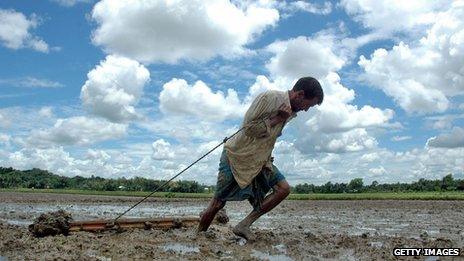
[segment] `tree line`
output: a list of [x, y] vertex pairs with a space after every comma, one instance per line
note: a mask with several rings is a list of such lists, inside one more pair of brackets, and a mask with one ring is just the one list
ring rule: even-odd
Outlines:
[[[166, 181], [160, 180], [156, 180], [137, 177], [129, 179], [124, 178], [112, 179], [107, 179], [100, 177], [92, 176], [87, 178], [79, 176], [71, 177], [67, 177], [56, 175], [50, 172], [36, 168], [24, 171], [0, 167], [0, 188], [25, 188], [48, 189], [74, 189], [104, 191], [114, 191], [118, 190], [127, 191], [153, 191]], [[351, 193], [374, 192], [412, 192], [435, 191], [464, 191], [464, 179], [454, 179], [451, 173], [441, 179], [433, 180], [427, 180], [422, 178], [415, 182], [409, 183], [380, 184], [375, 180], [369, 185], [364, 185], [362, 178], [354, 178], [348, 183], [336, 183], [328, 182], [322, 185], [315, 185], [306, 183], [297, 185], [292, 188], [292, 192], [297, 194], [320, 193]], [[209, 192], [214, 191], [214, 186], [207, 186], [194, 181], [181, 180], [171, 182], [165, 187], [159, 190], [163, 192], [177, 192], [192, 193]]]
[[351, 193], [374, 192], [428, 192], [437, 191], [435, 192], [444, 191], [464, 191], [464, 179], [454, 179], [451, 173], [441, 179], [433, 180], [429, 180], [422, 178], [415, 182], [409, 183], [380, 184], [376, 181], [374, 181], [369, 185], [364, 185], [363, 180], [359, 178], [352, 179], [349, 183], [336, 183], [328, 182], [323, 185], [316, 186], [316, 185], [304, 183], [296, 185], [293, 189], [294, 193], [300, 194], [315, 193]]
[[[67, 177], [56, 175], [45, 170], [35, 168], [30, 170], [26, 170], [22, 171], [11, 168], [4, 168], [0, 167], [0, 188], [24, 188], [47, 189], [77, 189], [84, 190], [107, 191], [114, 191], [118, 190], [129, 191], [153, 191], [166, 181], [160, 180], [155, 180], [138, 177], [130, 179], [123, 178], [113, 179], [107, 179], [100, 177], [92, 176], [87, 178], [79, 176], [71, 177]], [[164, 192], [176, 192], [195, 193], [204, 192], [204, 186], [195, 181], [186, 181], [183, 180], [171, 182], [159, 191]]]

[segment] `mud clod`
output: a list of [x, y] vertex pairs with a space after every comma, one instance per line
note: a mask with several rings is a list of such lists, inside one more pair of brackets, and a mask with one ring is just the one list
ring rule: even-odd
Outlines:
[[218, 223], [225, 224], [229, 222], [229, 218], [227, 214], [225, 209], [221, 209], [217, 214], [215, 218]]
[[[224, 208], [220, 210], [219, 210], [215, 217], [215, 221], [216, 221], [221, 224], [227, 224], [229, 222], [229, 218], [227, 214], [225, 209]], [[203, 217], [204, 212], [203, 210], [199, 215], [201, 219], [202, 215]]]
[[43, 237], [47, 236], [52, 235], [52, 236], [61, 234], [68, 235], [70, 226], [70, 222], [73, 220], [71, 214], [63, 210], [57, 210], [59, 211], [45, 213], [36, 218], [33, 224], [29, 225], [29, 230], [34, 236], [39, 237]]

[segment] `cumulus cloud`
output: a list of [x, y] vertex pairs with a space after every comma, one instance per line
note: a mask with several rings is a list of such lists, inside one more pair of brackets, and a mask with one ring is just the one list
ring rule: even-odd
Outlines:
[[239, 126], [231, 126], [225, 122], [213, 121], [190, 116], [182, 114], [181, 115], [173, 114], [169, 114], [159, 118], [155, 121], [147, 119], [139, 122], [135, 122], [135, 125], [139, 128], [155, 133], [162, 136], [171, 138], [183, 144], [190, 142], [193, 140], [205, 142], [213, 140], [221, 141], [226, 136], [235, 132]]
[[267, 50], [274, 54], [267, 65], [274, 82], [270, 81], [263, 76], [259, 77], [256, 82], [250, 89], [250, 94], [267, 89], [291, 89], [296, 79], [305, 76], [313, 76], [319, 80], [324, 90], [324, 101], [321, 106], [317, 106], [308, 113], [301, 113], [294, 121], [298, 139], [296, 147], [305, 153], [320, 152], [331, 152], [338, 153], [358, 151], [373, 148], [377, 145], [377, 141], [367, 133], [367, 128], [387, 127], [388, 122], [393, 118], [394, 112], [388, 108], [384, 110], [368, 105], [359, 108], [355, 105], [349, 104], [355, 99], [355, 91], [342, 85], [340, 77], [336, 71], [340, 70], [346, 63], [347, 57], [339, 40], [328, 32], [323, 32], [311, 37], [301, 37], [290, 39], [286, 41], [278, 41], [270, 45]]
[[152, 158], [156, 160], [163, 160], [170, 159], [174, 158], [174, 153], [171, 148], [171, 144], [163, 139], [159, 139], [152, 143], [153, 153]]
[[428, 139], [426, 144], [428, 147], [449, 148], [453, 148], [464, 147], [464, 128], [459, 127], [455, 127], [448, 133], [444, 133], [440, 135]]
[[307, 133], [299, 133], [298, 141], [295, 146], [303, 153], [323, 152], [338, 153], [353, 152], [372, 149], [376, 147], [378, 143], [375, 138], [369, 135], [365, 129], [359, 128], [339, 133], [329, 134], [319, 132], [312, 135]]
[[123, 57], [110, 55], [87, 74], [88, 79], [82, 87], [80, 96], [84, 106], [91, 112], [96, 115], [103, 117], [115, 123], [127, 122], [136, 119], [140, 117], [135, 110], [135, 106], [143, 94], [143, 87], [149, 81], [150, 75], [149, 71], [142, 65], [136, 61]]
[[98, 25], [92, 36], [93, 43], [104, 48], [105, 52], [123, 55], [147, 63], [158, 62], [175, 63], [180, 60], [206, 60], [217, 55], [228, 56], [239, 55], [247, 52], [244, 46], [251, 42], [267, 28], [276, 24], [279, 19], [279, 13], [275, 8], [263, 7], [256, 3], [250, 2], [243, 3], [240, 8], [227, 0], [219, 1], [212, 0], [146, 1], [122, 1], [102, 0], [95, 5], [92, 13], [92, 17]]
[[53, 111], [52, 107], [47, 106], [45, 107], [40, 108], [39, 112], [38, 113], [40, 117], [49, 118], [54, 117]]
[[93, 161], [106, 162], [110, 159], [111, 159], [111, 157], [106, 151], [100, 150], [88, 149], [86, 154], [85, 159], [88, 159]]
[[159, 106], [161, 111], [168, 114], [170, 113], [174, 114], [193, 115], [203, 119], [221, 121], [225, 119], [242, 117], [245, 108], [241, 103], [235, 90], [229, 88], [226, 95], [221, 91], [213, 92], [204, 82], [200, 81], [195, 82], [193, 85], [189, 85], [184, 79], [174, 79], [164, 84], [159, 97], [160, 102]]
[[394, 112], [389, 109], [383, 110], [366, 105], [359, 109], [356, 105], [346, 104], [340, 102], [336, 99], [327, 98], [321, 106], [317, 108], [314, 114], [306, 122], [307, 127], [315, 132], [321, 132], [328, 133], [341, 132], [356, 128], [362, 128], [374, 126], [381, 126], [393, 118]]
[[437, 12], [449, 6], [451, 2], [447, 0], [429, 1], [413, 0], [405, 2], [395, 1], [361, 0], [343, 0], [339, 3], [346, 11], [349, 15], [353, 16], [355, 21], [360, 22], [365, 27], [381, 31], [385, 34], [390, 34], [394, 32], [411, 30], [421, 26], [433, 23]]
[[62, 147], [59, 148], [35, 149], [29, 148], [25, 148], [9, 154], [7, 159], [2, 159], [2, 164], [18, 169], [23, 169], [40, 168], [46, 170], [53, 171], [57, 171], [57, 174], [62, 174], [62, 171], [58, 171], [67, 167], [71, 164], [72, 159], [68, 152], [64, 151]]
[[37, 51], [46, 53], [49, 52], [49, 47], [47, 43], [40, 38], [30, 33], [30, 31], [38, 26], [39, 20], [37, 16], [33, 14], [29, 19], [22, 13], [11, 9], [0, 9], [0, 43], [4, 46], [11, 49], [15, 50], [23, 48], [31, 48]]
[[324, 37], [319, 37], [314, 39], [307, 37], [302, 36], [285, 41], [277, 41], [268, 46], [268, 50], [276, 55], [270, 60], [266, 66], [274, 78], [280, 75], [284, 75], [291, 78], [300, 78], [309, 74], [318, 79], [326, 76], [329, 72], [339, 70], [345, 63], [345, 61], [333, 52], [333, 39], [324, 39]]
[[448, 11], [437, 13], [433, 25], [427, 32], [426, 36], [411, 45], [401, 42], [390, 50], [378, 49], [368, 58], [361, 56], [358, 63], [365, 71], [363, 78], [372, 85], [382, 90], [407, 112], [422, 113], [442, 112], [448, 109], [450, 105], [449, 98], [455, 96], [464, 94], [464, 66], [462, 62], [464, 58], [464, 19], [464, 1], [454, 1]]
[[376, 160], [380, 159], [380, 157], [378, 153], [374, 152], [372, 153], [367, 153], [361, 156], [360, 158], [360, 162], [372, 162]]
[[64, 119], [58, 119], [52, 128], [41, 130], [33, 130], [30, 135], [25, 141], [25, 144], [40, 147], [46, 147], [54, 145], [87, 145], [106, 140], [121, 138], [127, 133], [127, 125], [108, 122], [102, 119], [90, 118], [81, 116]]
[[381, 166], [377, 168], [373, 168], [369, 169], [369, 172], [375, 176], [381, 176], [387, 174], [387, 173], [386, 169], [382, 166]]

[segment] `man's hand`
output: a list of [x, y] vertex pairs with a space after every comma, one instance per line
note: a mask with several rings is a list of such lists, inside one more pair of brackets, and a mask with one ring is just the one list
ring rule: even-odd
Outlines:
[[283, 122], [289, 118], [293, 112], [292, 111], [291, 107], [285, 104], [283, 104], [279, 107], [277, 115], [274, 115], [276, 116], [270, 118], [270, 126], [273, 127], [278, 124]]
[[283, 104], [279, 107], [278, 111], [278, 115], [284, 120], [288, 119], [292, 114], [293, 112], [291, 108], [292, 107], [285, 104]]

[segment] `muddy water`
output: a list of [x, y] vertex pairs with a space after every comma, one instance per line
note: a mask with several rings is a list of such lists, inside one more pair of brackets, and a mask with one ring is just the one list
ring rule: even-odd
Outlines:
[[[286, 201], [254, 224], [253, 229], [258, 239], [254, 242], [248, 242], [233, 235], [230, 229], [252, 209], [246, 202], [228, 202], [226, 208], [231, 221], [225, 225], [213, 225], [208, 232], [197, 234], [193, 228], [176, 229], [167, 231], [149, 230], [135, 230], [118, 233], [113, 232], [95, 233], [80, 232], [65, 236], [48, 237], [40, 239], [32, 237], [27, 231], [26, 226], [42, 213], [62, 209], [71, 213], [75, 220], [103, 218], [113, 218], [138, 200], [138, 198], [68, 195], [11, 193], [0, 193], [0, 257], [10, 260], [36, 258], [51, 258], [58, 257], [67, 259], [116, 260], [131, 258], [170, 260], [188, 259], [199, 260], [332, 260], [350, 260], [395, 259], [391, 251], [396, 247], [464, 247], [464, 201], [328, 201]], [[128, 217], [196, 216], [209, 204], [207, 200], [178, 200], [150, 199], [127, 214]]]

